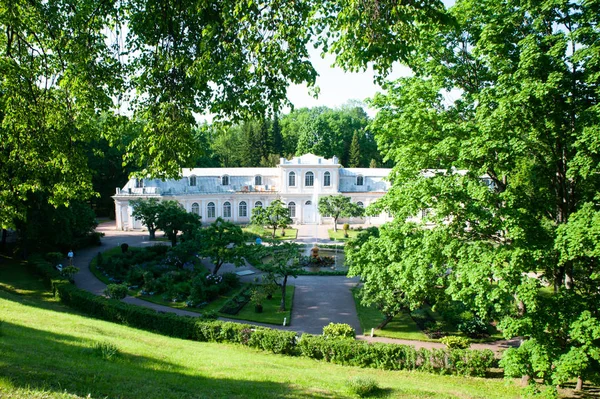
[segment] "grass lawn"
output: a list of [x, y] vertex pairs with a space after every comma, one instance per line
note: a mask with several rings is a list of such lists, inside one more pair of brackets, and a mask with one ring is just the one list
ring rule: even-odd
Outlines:
[[348, 230], [348, 235], [347, 239], [344, 235], [344, 231], [340, 228], [336, 233], [333, 229], [329, 229], [328, 232], [329, 237], [331, 240], [340, 241], [346, 241], [350, 239], [354, 238], [358, 235], [359, 231], [355, 230]]
[[279, 307], [281, 300], [281, 291], [277, 290], [273, 295], [272, 300], [265, 300], [263, 303], [263, 313], [256, 313], [254, 309], [254, 304], [249, 302], [239, 311], [237, 315], [229, 315], [220, 313], [219, 315], [223, 317], [242, 320], [278, 325], [282, 325], [284, 318], [287, 318], [287, 325], [290, 325], [292, 305], [295, 288], [293, 285], [287, 285], [286, 294], [286, 311], [282, 312], [279, 311]]
[[[272, 230], [262, 227], [258, 226], [250, 225], [242, 228], [243, 231], [251, 234], [259, 236], [264, 239], [271, 239], [272, 235]], [[285, 236], [281, 236], [281, 229], [277, 229], [275, 239], [280, 240], [292, 240], [297, 238], [297, 234], [298, 230], [293, 228], [286, 228], [285, 231]]]
[[[408, 313], [403, 313], [398, 315], [391, 321], [387, 324], [383, 330], [375, 330], [375, 335], [383, 337], [414, 340], [427, 341], [437, 341], [427, 337], [412, 319]], [[359, 298], [357, 297], [359, 289], [353, 287], [352, 292], [355, 302], [360, 323], [365, 335], [370, 334], [372, 328], [374, 328], [382, 322], [384, 318], [383, 314], [377, 309], [373, 307], [367, 307], [361, 304]]]
[[[417, 372], [401, 372], [338, 366], [303, 358], [274, 355], [233, 344], [203, 343], [171, 338], [78, 315], [41, 292], [43, 285], [37, 278], [29, 278], [22, 272], [20, 263], [4, 263], [0, 265], [0, 319], [0, 397], [20, 399], [60, 398], [64, 399], [95, 398], [161, 399], [198, 398], [350, 398], [347, 381], [352, 376], [372, 377], [382, 389], [379, 396], [399, 398], [483, 398], [496, 399], [520, 397], [520, 389], [500, 379], [468, 378], [436, 375]], [[118, 354], [107, 360], [93, 347], [99, 343], [108, 343], [118, 349]]]

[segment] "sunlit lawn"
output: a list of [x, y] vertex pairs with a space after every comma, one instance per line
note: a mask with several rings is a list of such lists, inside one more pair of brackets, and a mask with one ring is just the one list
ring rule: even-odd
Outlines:
[[340, 228], [336, 233], [333, 229], [329, 229], [328, 232], [329, 237], [331, 240], [340, 241], [345, 241], [354, 238], [358, 235], [359, 231], [355, 230], [348, 230], [348, 237], [345, 237], [345, 235], [344, 231]]
[[287, 325], [290, 325], [291, 317], [292, 305], [295, 287], [292, 285], [288, 285], [286, 291], [286, 311], [280, 312], [279, 310], [281, 299], [281, 292], [279, 288], [273, 295], [273, 298], [269, 300], [265, 299], [263, 303], [263, 309], [262, 313], [256, 313], [254, 304], [252, 302], [248, 302], [236, 315], [229, 315], [221, 313], [218, 315], [224, 317], [255, 322], [279, 325], [282, 325], [285, 317], [287, 320]]
[[[259, 236], [264, 239], [272, 239], [272, 230], [266, 229], [263, 227], [252, 225], [250, 225], [242, 228], [243, 231], [249, 233]], [[298, 230], [293, 228], [286, 228], [285, 231], [285, 235], [282, 236], [282, 232], [280, 228], [276, 230], [275, 239], [278, 240], [292, 240], [297, 238], [297, 234]]]

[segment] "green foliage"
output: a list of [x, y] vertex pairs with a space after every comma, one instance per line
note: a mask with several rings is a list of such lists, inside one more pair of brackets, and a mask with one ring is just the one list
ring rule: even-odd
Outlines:
[[54, 265], [58, 264], [64, 259], [64, 255], [62, 253], [58, 252], [50, 252], [45, 255], [45, 259], [50, 263]]
[[470, 341], [468, 338], [452, 336], [445, 336], [440, 339], [440, 342], [450, 349], [468, 349], [470, 346]]
[[323, 327], [323, 336], [326, 338], [347, 338], [354, 339], [356, 334], [354, 329], [350, 325], [343, 323], [329, 323], [328, 325]]
[[281, 293], [280, 311], [286, 311], [286, 306], [285, 302], [287, 283], [289, 277], [297, 278], [298, 274], [303, 269], [299, 262], [299, 245], [286, 242], [279, 242], [275, 241], [271, 243], [270, 249], [272, 256], [271, 260], [261, 265], [260, 269], [267, 273], [267, 279], [270, 283], [278, 285], [281, 289]]
[[122, 284], [108, 284], [104, 292], [109, 298], [114, 299], [120, 300], [125, 298], [127, 296], [128, 290], [126, 285]]
[[355, 203], [351, 202], [351, 198], [341, 194], [339, 195], [333, 195], [321, 197], [319, 198], [318, 207], [319, 212], [323, 215], [328, 215], [332, 217], [334, 221], [334, 231], [337, 231], [337, 220], [341, 217], [351, 217], [362, 216], [364, 213], [364, 209]]
[[266, 298], [267, 295], [262, 288], [263, 287], [257, 287], [251, 290], [250, 301], [256, 306], [262, 306], [263, 302]]
[[97, 356], [105, 360], [113, 360], [119, 356], [120, 352], [117, 346], [111, 343], [107, 342], [95, 342], [92, 346], [93, 353]]
[[358, 137], [358, 133], [356, 130], [352, 136], [352, 140], [350, 146], [350, 152], [349, 156], [348, 167], [352, 168], [356, 168], [360, 166], [361, 155], [361, 151]]
[[177, 235], [180, 231], [184, 233], [184, 237], [190, 238], [194, 236], [201, 224], [200, 217], [194, 213], [188, 212], [176, 201], [167, 200], [169, 201], [163, 201], [156, 205], [157, 209], [157, 214], [155, 223], [157, 228], [163, 231], [170, 240], [173, 247], [175, 247], [177, 243]]
[[146, 227], [149, 233], [150, 239], [154, 239], [156, 230], [158, 228], [157, 223], [159, 217], [159, 213], [162, 209], [159, 199], [153, 198], [145, 199], [139, 198], [141, 199], [136, 199], [130, 202], [133, 210], [131, 216], [141, 221]]
[[80, 269], [76, 267], [72, 266], [68, 266], [63, 268], [62, 273], [67, 279], [71, 281], [73, 280], [73, 276], [78, 273]]
[[258, 207], [254, 208], [252, 212], [251, 223], [260, 226], [264, 226], [272, 230], [272, 238], [275, 238], [275, 234], [278, 227], [283, 230], [293, 223], [293, 221], [289, 215], [289, 210], [279, 198], [271, 202], [266, 208]]
[[347, 382], [348, 389], [351, 393], [360, 397], [367, 397], [373, 395], [379, 388], [376, 381], [369, 377], [365, 377], [358, 376], [350, 378]]
[[201, 246], [200, 250], [203, 255], [211, 258], [212, 262], [215, 266], [212, 272], [215, 275], [224, 263], [232, 263], [237, 266], [244, 265], [244, 256], [245, 252], [244, 235], [240, 227], [219, 217], [209, 226], [201, 231], [197, 240], [201, 241]]

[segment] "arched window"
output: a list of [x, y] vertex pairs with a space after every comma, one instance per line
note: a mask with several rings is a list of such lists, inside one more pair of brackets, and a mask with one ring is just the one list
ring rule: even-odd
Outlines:
[[207, 218], [215, 218], [216, 216], [216, 208], [214, 202], [209, 202], [207, 205]]
[[225, 186], [230, 184], [229, 181], [229, 176], [225, 175], [221, 177], [222, 181], [221, 184]]
[[312, 187], [314, 184], [314, 173], [309, 171], [305, 175], [305, 186], [308, 187]]
[[245, 201], [241, 201], [239, 204], [239, 216], [242, 217], [247, 217], [247, 204]]
[[296, 204], [293, 202], [289, 202], [288, 204], [289, 216], [291, 217], [295, 217], [296, 215]]
[[193, 175], [189, 177], [189, 186], [195, 186], [197, 185], [197, 181], [196, 176]]
[[289, 180], [288, 185], [292, 187], [296, 186], [296, 176], [295, 172], [290, 172], [289, 175]]
[[261, 208], [263, 207], [263, 203], [260, 201], [256, 201], [254, 205], [255, 208]]
[[135, 187], [138, 188], [143, 188], [144, 186], [144, 180], [142, 179], [135, 179]]
[[330, 172], [325, 172], [324, 175], [324, 181], [323, 185], [326, 187], [332, 186], [331, 185], [331, 176]]
[[197, 203], [193, 203], [191, 208], [191, 212], [197, 215], [199, 215], [199, 204]]
[[312, 201], [309, 200], [305, 202], [305, 205], [312, 205]]
[[364, 206], [363, 202], [359, 201], [355, 204], [358, 206], [362, 208], [364, 208]]
[[231, 218], [231, 206], [230, 202], [226, 201], [223, 205], [223, 217], [226, 218]]
[[362, 175], [358, 175], [356, 178], [356, 185], [359, 186], [363, 186], [364, 184], [364, 177]]
[[262, 176], [255, 176], [254, 183], [257, 186], [262, 185]]

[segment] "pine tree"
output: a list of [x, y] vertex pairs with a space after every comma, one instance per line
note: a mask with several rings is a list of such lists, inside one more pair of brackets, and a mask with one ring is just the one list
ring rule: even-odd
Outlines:
[[370, 163], [369, 168], [377, 168], [377, 161], [375, 159], [371, 159]]
[[358, 131], [355, 131], [353, 135], [350, 147], [349, 163], [348, 166], [351, 167], [359, 167], [360, 165], [360, 146], [359, 142]]
[[271, 147], [272, 153], [276, 154], [279, 156], [283, 154], [283, 141], [281, 129], [279, 122], [279, 118], [276, 112], [273, 117], [273, 120], [271, 128]]

